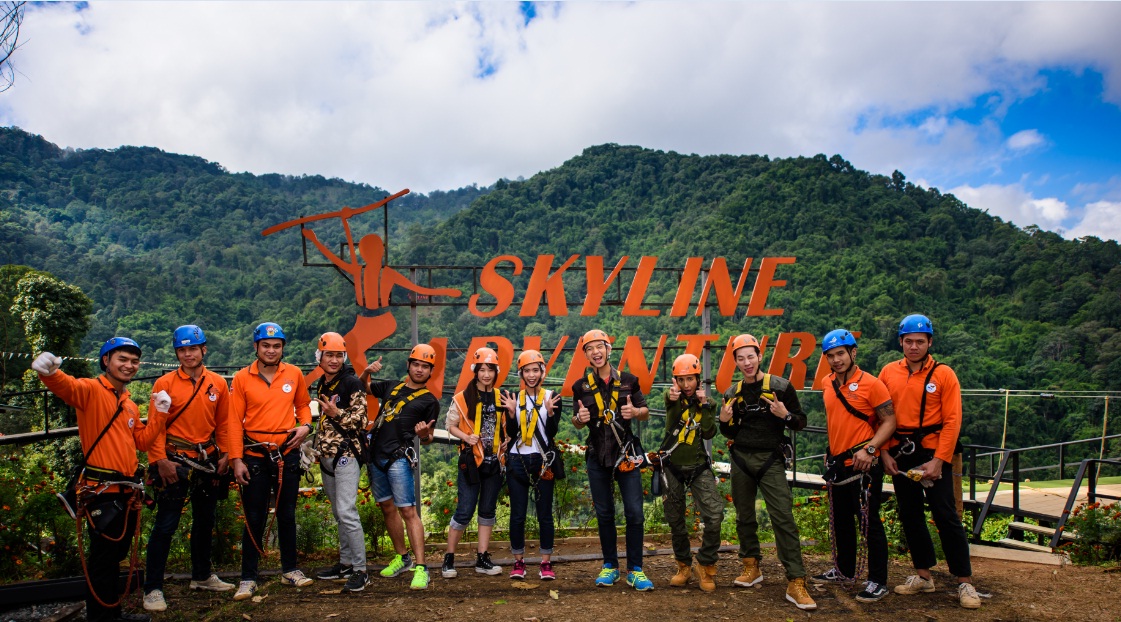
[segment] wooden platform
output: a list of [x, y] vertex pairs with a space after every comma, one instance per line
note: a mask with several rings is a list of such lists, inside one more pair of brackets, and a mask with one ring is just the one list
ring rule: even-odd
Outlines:
[[[1036, 488], [1020, 487], [1019, 498], [1021, 512], [1025, 515], [1044, 519], [1057, 520], [1061, 515], [1070, 492], [1070, 488]], [[1006, 514], [1012, 513], [1013, 495], [1010, 484], [1002, 484], [995, 495], [992, 510]], [[1096, 490], [1098, 494], [1121, 496], [1121, 484], [1097, 485]], [[1074, 507], [1087, 502], [1087, 486], [1080, 487], [1078, 500]], [[977, 493], [978, 502], [983, 503], [987, 493]]]

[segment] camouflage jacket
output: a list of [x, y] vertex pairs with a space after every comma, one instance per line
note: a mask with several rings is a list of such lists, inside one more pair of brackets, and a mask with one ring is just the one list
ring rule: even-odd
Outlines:
[[[364, 385], [355, 374], [353, 368], [347, 365], [329, 382], [321, 377], [316, 386], [316, 397], [334, 404], [339, 410], [338, 416], [329, 421], [327, 415], [321, 412], [316, 434], [315, 449], [319, 454], [321, 461], [333, 461], [341, 450], [343, 455], [356, 457], [355, 452], [358, 447], [358, 438], [364, 431], [367, 419], [366, 389]], [[345, 432], [349, 443], [343, 444], [344, 436], [340, 434], [339, 427]]]

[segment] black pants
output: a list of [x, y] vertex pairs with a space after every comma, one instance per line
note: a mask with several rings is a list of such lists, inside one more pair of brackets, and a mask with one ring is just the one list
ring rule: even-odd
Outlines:
[[[93, 590], [86, 597], [86, 614], [88, 622], [100, 622], [120, 618], [121, 606], [103, 607], [97, 600], [110, 604], [117, 602], [121, 597], [119, 581], [120, 562], [128, 557], [138, 522], [138, 512], [126, 510], [119, 519], [104, 530], [105, 535], [98, 535], [92, 532], [87, 521], [84, 532], [88, 543], [87, 558], [88, 586]], [[108, 493], [97, 496], [97, 502], [116, 500], [126, 507], [133, 496], [129, 493]], [[123, 532], [123, 536], [117, 541], [113, 541], [106, 537], [116, 538]]]
[[930, 460], [932, 451], [928, 450], [916, 450], [912, 456], [900, 456], [897, 461], [900, 474], [892, 477], [898, 504], [898, 513], [910, 551], [914, 568], [924, 570], [934, 567], [938, 561], [926, 521], [924, 503], [924, 497], [939, 533], [949, 572], [956, 577], [972, 577], [968, 539], [956, 508], [952, 465], [949, 461], [943, 464], [941, 478], [933, 481], [931, 488], [925, 488], [902, 473]]
[[297, 570], [295, 508], [302, 472], [298, 451], [293, 451], [284, 457], [284, 471], [282, 485], [278, 499], [276, 491], [278, 466], [271, 459], [246, 455], [244, 462], [250, 474], [250, 482], [243, 487], [243, 508], [245, 512], [247, 526], [243, 531], [241, 580], [256, 581], [260, 556], [256, 546], [263, 550], [268, 544], [262, 541], [267, 520], [270, 502], [276, 497], [276, 520], [282, 573]]
[[213, 532], [216, 520], [217, 488], [213, 484], [214, 476], [182, 467], [178, 471], [179, 481], [162, 489], [157, 497], [157, 511], [146, 549], [146, 570], [144, 586], [145, 593], [163, 588], [163, 580], [172, 539], [177, 529], [188, 495], [192, 508], [192, 522], [190, 536], [192, 580], [205, 581], [211, 575], [211, 555], [214, 541]]
[[[833, 514], [835, 543], [838, 569], [847, 577], [855, 577], [860, 513], [860, 498], [863, 481], [859, 480], [839, 486], [833, 486], [830, 499]], [[868, 507], [867, 561], [869, 581], [884, 585], [888, 577], [888, 554], [886, 533], [880, 518], [884, 470], [878, 462], [869, 472], [871, 479]]]

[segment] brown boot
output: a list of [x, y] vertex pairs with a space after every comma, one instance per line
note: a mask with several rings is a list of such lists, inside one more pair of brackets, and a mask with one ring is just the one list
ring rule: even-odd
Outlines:
[[743, 587], [750, 587], [760, 583], [763, 579], [758, 563], [758, 559], [751, 557], [741, 558], [743, 569], [742, 574], [734, 579], [733, 585]]
[[674, 587], [685, 587], [692, 578], [690, 564], [675, 560], [677, 564], [677, 572], [670, 580], [670, 585]]
[[715, 565], [705, 566], [695, 562], [693, 570], [698, 580], [701, 590], [707, 592], [711, 592], [715, 591], [716, 587], [715, 581], [716, 569]]
[[797, 578], [789, 581], [785, 598], [801, 610], [813, 610], [817, 608], [816, 602], [811, 598], [806, 589], [804, 578]]

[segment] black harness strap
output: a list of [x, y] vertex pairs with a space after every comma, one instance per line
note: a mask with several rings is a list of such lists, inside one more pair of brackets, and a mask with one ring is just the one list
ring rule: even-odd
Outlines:
[[[871, 425], [872, 425], [872, 421], [871, 417], [852, 406], [844, 396], [840, 389], [840, 383], [835, 377], [832, 383], [831, 383], [835, 393], [835, 395], [848, 412], [853, 416]], [[925, 398], [925, 391], [924, 393], [924, 400]]]

